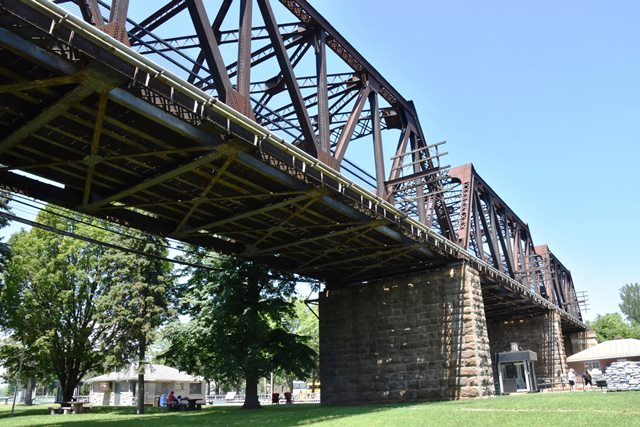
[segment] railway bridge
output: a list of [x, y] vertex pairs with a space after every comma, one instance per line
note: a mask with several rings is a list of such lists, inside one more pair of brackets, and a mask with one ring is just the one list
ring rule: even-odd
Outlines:
[[570, 272], [545, 245], [535, 246], [528, 227], [470, 166], [448, 167], [442, 142], [428, 143], [413, 103], [402, 96], [341, 34], [305, 0], [177, 0], [144, 3], [149, 9], [140, 17], [133, 17], [127, 0], [104, 3], [98, 0], [0, 0], [0, 187], [155, 234], [261, 262], [322, 281], [326, 285], [320, 295], [321, 377], [324, 404], [410, 401], [488, 396], [500, 388], [494, 355], [515, 343], [538, 354], [537, 376], [554, 377], [565, 370], [565, 354], [580, 350], [571, 344], [585, 329]]

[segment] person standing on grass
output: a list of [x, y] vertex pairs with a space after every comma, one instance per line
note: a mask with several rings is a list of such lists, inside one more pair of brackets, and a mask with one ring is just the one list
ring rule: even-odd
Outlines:
[[582, 376], [583, 377], [584, 389], [586, 389], [586, 387], [588, 384], [591, 390], [592, 387], [592, 376], [587, 367], [585, 369]]
[[575, 371], [573, 368], [571, 368], [568, 373], [568, 380], [570, 388], [570, 391], [574, 391], [575, 389], [576, 372]]

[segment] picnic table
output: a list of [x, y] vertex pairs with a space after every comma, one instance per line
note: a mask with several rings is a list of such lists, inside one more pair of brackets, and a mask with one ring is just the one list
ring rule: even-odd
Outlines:
[[64, 414], [77, 413], [75, 414], [82, 413], [84, 408], [83, 409], [84, 402], [73, 401], [69, 402], [60, 402], [60, 407], [49, 407], [50, 412], [52, 415], [60, 413]]
[[199, 410], [201, 409], [201, 405], [205, 402], [201, 400], [203, 399], [195, 398], [186, 398], [187, 404], [187, 410]]

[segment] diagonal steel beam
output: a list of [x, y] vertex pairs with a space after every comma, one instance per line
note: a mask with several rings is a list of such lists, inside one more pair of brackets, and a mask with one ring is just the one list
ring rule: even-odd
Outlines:
[[63, 76], [40, 80], [4, 85], [0, 86], [0, 94], [5, 93], [21, 92], [35, 89], [39, 89], [63, 85], [76, 84], [82, 82], [86, 77], [80, 73], [68, 76]]
[[182, 0], [172, 0], [139, 23], [137, 27], [130, 31], [130, 37], [135, 38], [142, 37], [146, 34], [152, 31], [186, 8], [186, 3]]
[[284, 229], [284, 226], [290, 223], [294, 219], [302, 215], [315, 203], [319, 200], [320, 196], [318, 194], [318, 197], [312, 198], [299, 209], [291, 213], [288, 217], [281, 221], [278, 227], [270, 227], [264, 235], [258, 240], [254, 244], [254, 246], [259, 246], [262, 242], [266, 240], [273, 235], [276, 231]]
[[[405, 246], [397, 247], [394, 251], [392, 247], [391, 250], [383, 252], [382, 254], [388, 253], [389, 255], [385, 260], [392, 260], [401, 257], [415, 249], [421, 246], [417, 244], [407, 247]], [[353, 278], [362, 277], [362, 273], [368, 271], [377, 267], [377, 263], [372, 263], [362, 268], [357, 270], [346, 276], [341, 277], [341, 280], [347, 281]], [[380, 255], [380, 253], [376, 253], [375, 255]]]
[[[216, 37], [216, 41], [219, 42], [220, 40], [220, 28], [228, 12], [233, 0], [223, 0], [222, 4], [211, 26], [212, 31]], [[205, 60], [205, 56], [204, 51], [201, 50], [197, 58], [190, 74], [187, 81], [190, 83], [195, 84], [195, 80], [197, 75], [201, 69], [203, 64]]]
[[176, 228], [175, 232], [180, 232], [181, 230], [187, 222], [198, 207], [207, 200], [205, 200], [206, 197], [214, 187], [221, 178], [225, 172], [228, 168], [233, 162], [236, 156], [232, 155], [225, 160], [223, 165], [219, 168], [217, 168], [214, 175], [208, 184], [205, 188], [200, 194], [200, 196], [193, 201], [189, 211], [185, 214], [183, 218]]
[[260, 214], [276, 210], [289, 205], [292, 205], [311, 198], [317, 197], [318, 190], [311, 190], [306, 194], [285, 200], [274, 204], [261, 207], [261, 208], [249, 211], [207, 224], [190, 229], [173, 234], [176, 236], [181, 237], [204, 230], [210, 229], [236, 221], [254, 216]]
[[317, 158], [318, 154], [316, 136], [303, 100], [291, 62], [287, 54], [277, 23], [270, 5], [267, 0], [257, 0], [262, 15], [283, 76], [300, 125], [304, 141], [302, 149], [313, 156]]
[[84, 20], [96, 26], [104, 26], [104, 19], [101, 14], [97, 0], [81, 0], [76, 2], [81, 12]]
[[337, 162], [338, 168], [342, 161], [346, 152], [349, 143], [351, 139], [357, 123], [360, 119], [360, 116], [371, 91], [371, 87], [367, 84], [359, 91], [358, 98], [347, 122], [343, 128], [338, 142], [334, 151], [334, 156]]
[[82, 204], [86, 207], [89, 201], [92, 183], [95, 171], [95, 166], [97, 162], [96, 156], [98, 151], [106, 110], [108, 97], [106, 92], [101, 92], [97, 112], [96, 121], [90, 149], [90, 154], [87, 159], [89, 164], [85, 181], [85, 185]]
[[225, 67], [224, 60], [221, 53], [214, 33], [210, 25], [204, 5], [202, 0], [186, 0], [188, 10], [200, 42], [200, 46], [208, 65], [208, 69], [213, 75], [219, 97], [225, 103], [233, 88]]
[[391, 247], [386, 246], [384, 250], [348, 258], [341, 258], [341, 259], [322, 264], [316, 264], [303, 268], [298, 269], [302, 271], [313, 269], [325, 268], [347, 263], [347, 264], [356, 261], [364, 260], [389, 254], [393, 254], [399, 251], [404, 252], [408, 252], [422, 247], [422, 244], [415, 243], [409, 246], [399, 245], [395, 245]]
[[[374, 227], [366, 228], [350, 236], [344, 240], [341, 240], [340, 245], [330, 245], [325, 249], [311, 258], [298, 267], [303, 268], [309, 265], [313, 266], [316, 261], [322, 259], [333, 252], [335, 252], [341, 247], [349, 245], [352, 241], [365, 235], [375, 229], [375, 223]], [[361, 252], [368, 249], [364, 247], [360, 247], [359, 250]]]
[[118, 200], [149, 188], [181, 175], [226, 155], [225, 153], [219, 152], [214, 152], [172, 169], [166, 172], [128, 188], [123, 189], [115, 193], [87, 206], [86, 210], [90, 212], [94, 212], [106, 205], [114, 201]]
[[95, 89], [85, 84], [81, 84], [66, 94], [54, 104], [29, 121], [21, 127], [5, 138], [0, 143], [0, 154], [7, 151], [44, 126], [61, 115], [75, 104], [81, 101], [96, 91]]

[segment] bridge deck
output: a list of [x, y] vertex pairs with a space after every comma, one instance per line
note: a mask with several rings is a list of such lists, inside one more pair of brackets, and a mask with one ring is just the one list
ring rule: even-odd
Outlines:
[[[431, 268], [462, 258], [480, 270], [487, 283], [484, 290], [488, 318], [502, 318], [515, 313], [534, 315], [557, 307], [405, 215], [389, 204], [353, 184], [303, 152], [291, 146], [185, 82], [181, 81], [82, 21], [62, 14], [54, 5], [1, 0], [0, 5], [0, 180], [2, 187], [83, 212], [193, 244], [262, 261], [338, 285]], [[582, 322], [560, 309], [566, 328], [583, 328]], [[62, 188], [11, 172], [18, 169], [61, 184]]]

